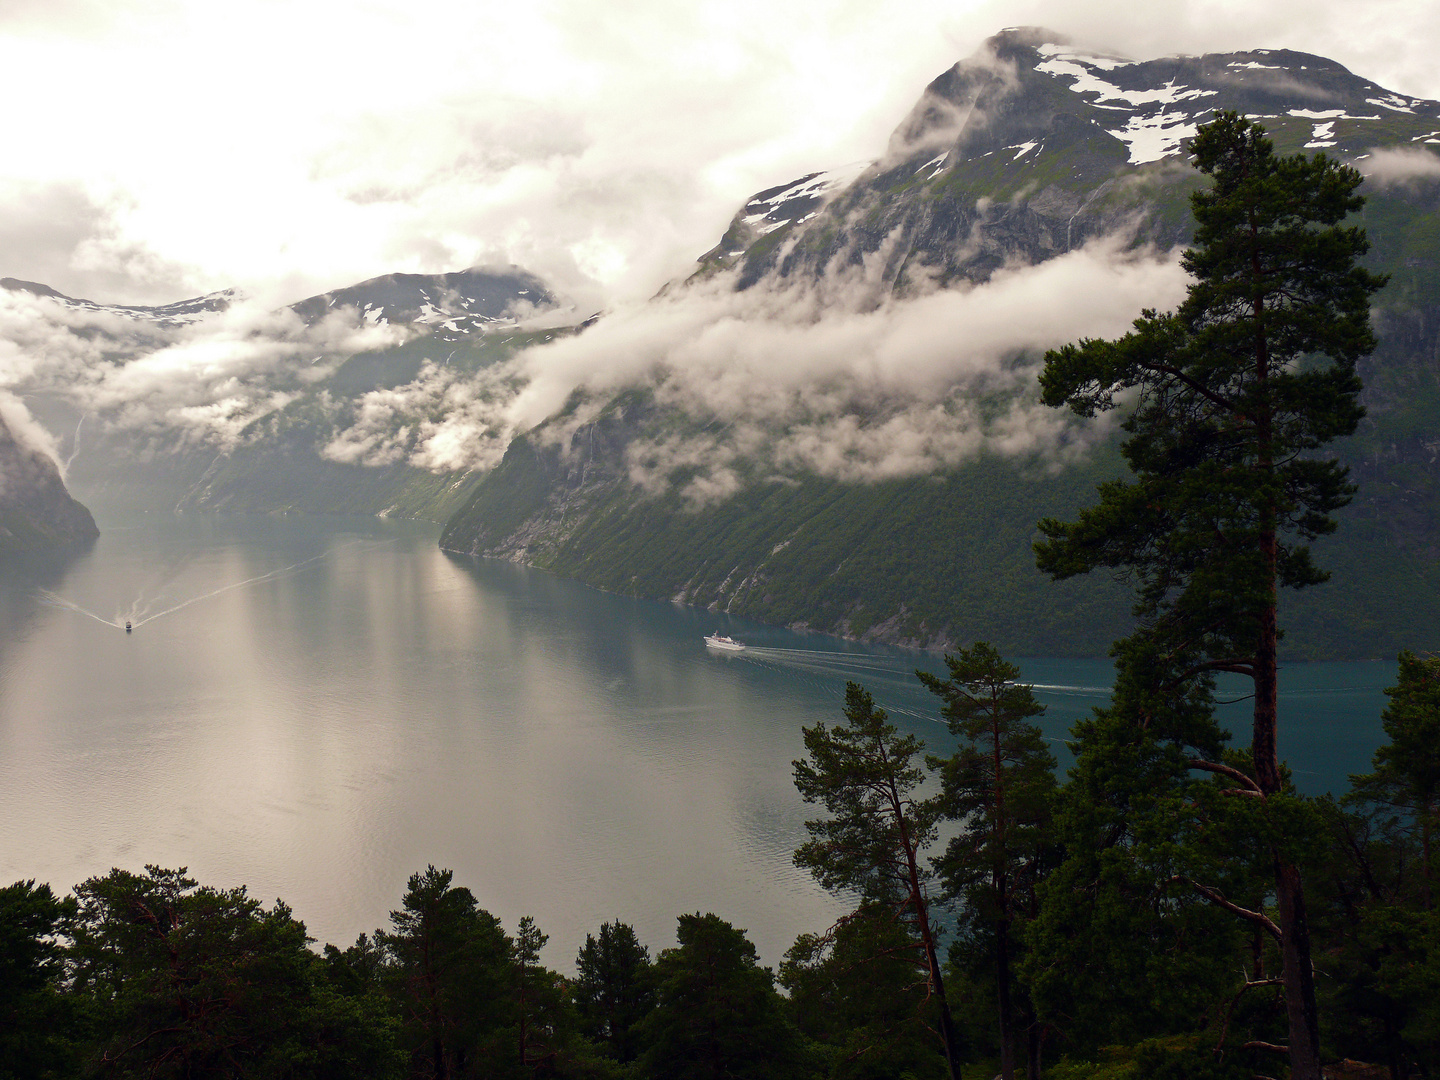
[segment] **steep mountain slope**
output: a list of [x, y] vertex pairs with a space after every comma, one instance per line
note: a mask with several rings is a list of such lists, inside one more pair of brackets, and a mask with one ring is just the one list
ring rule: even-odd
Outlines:
[[93, 541], [100, 534], [89, 511], [70, 496], [55, 464], [47, 455], [19, 441], [0, 413], [0, 553], [44, 551], [79, 546]]
[[[1361, 433], [1341, 449], [1363, 487], [1338, 536], [1317, 546], [1336, 580], [1289, 603], [1287, 649], [1291, 656], [1372, 656], [1440, 644], [1440, 367], [1440, 155], [1440, 104], [1397, 96], [1320, 57], [1272, 50], [1137, 62], [1080, 51], [1050, 32], [1008, 30], [933, 82], [893, 137], [886, 157], [854, 175], [813, 173], [750, 198], [688, 283], [691, 290], [730, 290], [772, 298], [755, 304], [811, 303], [820, 322], [849, 313], [900, 311], [1006, 279], [1104, 239], [1137, 254], [1189, 239], [1188, 197], [1200, 180], [1185, 164], [1185, 140], [1218, 108], [1261, 117], [1282, 152], [1323, 150], [1355, 161], [1372, 176], [1365, 186], [1372, 267], [1395, 275], [1376, 312], [1381, 347], [1363, 370], [1369, 416]], [[1128, 618], [1122, 592], [1102, 580], [1052, 586], [1034, 570], [1030, 545], [1039, 516], [1071, 514], [1118, 465], [1112, 448], [1068, 456], [1011, 450], [993, 438], [939, 466], [857, 483], [818, 452], [803, 460], [778, 454], [787, 426], [810, 424], [808, 413], [781, 417], [760, 434], [672, 389], [680, 374], [613, 397], [577, 394], [568, 408], [512, 447], [446, 528], [441, 545], [453, 551], [517, 559], [620, 592], [699, 603], [771, 621], [884, 640], [936, 645], [988, 638], [1007, 651], [1098, 654]], [[972, 387], [934, 403], [896, 404], [857, 392], [826, 432], [883, 431], [899, 411], [941, 407], [952, 421], [968, 408], [988, 435], [986, 416], [1016, 416], [1014, 394], [1032, 401], [1035, 354], [1006, 357], [999, 372], [1016, 376], [1010, 394]], [[724, 460], [728, 485], [710, 499], [686, 498]], [[670, 448], [659, 485], [650, 462], [657, 445]], [[957, 364], [969, 345], [956, 339]]]

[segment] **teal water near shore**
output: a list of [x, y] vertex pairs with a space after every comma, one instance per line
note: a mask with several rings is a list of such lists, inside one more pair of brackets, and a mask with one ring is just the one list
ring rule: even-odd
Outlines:
[[[527, 913], [551, 936], [550, 963], [566, 966], [586, 934], [619, 917], [656, 949], [672, 942], [676, 914], [711, 910], [747, 930], [772, 965], [798, 933], [824, 928], [841, 909], [789, 861], [810, 809], [794, 793], [789, 763], [802, 753], [801, 726], [838, 720], [846, 681], [861, 681], [897, 722], [943, 752], [950, 738], [913, 670], [943, 671], [942, 658], [761, 626], [703, 610], [613, 596], [509, 564], [458, 558], [438, 551], [432, 526], [366, 519], [98, 514], [102, 539], [72, 563], [6, 566], [0, 580], [0, 882], [35, 877], [63, 890], [112, 866], [185, 865], [202, 881], [287, 900], [319, 940], [344, 944], [386, 922], [413, 870], [444, 865], [511, 929]], [[1293, 665], [1283, 672], [1282, 747], [1305, 791], [1341, 790], [1381, 741], [1382, 688], [1394, 681], [1394, 662]], [[1062, 758], [1069, 725], [1108, 698], [1109, 661], [1018, 659], [1048, 710], [1042, 724]], [[700, 638], [718, 630], [748, 643], [742, 654], [707, 651]], [[1244, 702], [1225, 710], [1244, 741]]]

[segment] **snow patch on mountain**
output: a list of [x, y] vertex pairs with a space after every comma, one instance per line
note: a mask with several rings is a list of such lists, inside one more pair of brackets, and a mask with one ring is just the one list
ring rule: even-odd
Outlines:
[[1044, 59], [1036, 65], [1036, 70], [1069, 81], [1069, 89], [1078, 95], [1094, 97], [1088, 103], [1094, 108], [1112, 111], [1128, 111], [1133, 113], [1122, 126], [1106, 126], [1107, 131], [1128, 146], [1130, 164], [1144, 164], [1177, 153], [1184, 140], [1193, 137], [1207, 110], [1172, 110], [1171, 106], [1217, 96], [1218, 90], [1189, 87], [1172, 78], [1159, 87], [1124, 89], [1115, 79], [1102, 77], [1100, 72], [1109, 73], [1137, 67], [1137, 62], [1084, 52], [1063, 44], [1044, 43], [1035, 47]]

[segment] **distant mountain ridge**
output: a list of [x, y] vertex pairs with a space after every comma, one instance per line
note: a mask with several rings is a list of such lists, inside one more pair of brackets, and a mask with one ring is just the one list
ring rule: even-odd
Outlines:
[[355, 307], [367, 321], [401, 323], [428, 328], [441, 341], [459, 341], [474, 333], [516, 324], [522, 317], [557, 308], [559, 300], [542, 279], [517, 267], [502, 269], [477, 267], [462, 271], [435, 275], [389, 274], [304, 300], [290, 306], [309, 324], [337, 307]]
[[74, 310], [112, 314], [139, 321], [154, 323], [164, 327], [174, 327], [189, 324], [226, 309], [240, 297], [235, 289], [228, 289], [168, 304], [151, 306], [107, 304], [67, 296], [46, 285], [12, 278], [2, 278], [0, 288], [52, 299]]
[[[84, 425], [64, 387], [32, 394], [31, 407], [62, 440], [71, 431], [71, 480], [105, 500], [136, 501], [153, 508], [278, 512], [388, 513], [445, 520], [478, 477], [443, 475], [407, 463], [402, 453], [381, 464], [339, 461], [325, 451], [363, 413], [368, 394], [383, 394], [414, 381], [430, 363], [450, 380], [487, 366], [529, 344], [563, 332], [580, 319], [545, 281], [520, 267], [478, 267], [444, 274], [390, 274], [289, 304], [302, 325], [293, 348], [303, 353], [291, 365], [261, 371], [246, 389], [260, 402], [259, 415], [244, 428], [237, 445], [218, 449], [183, 432], [106, 430], [103, 424]], [[234, 290], [160, 306], [111, 305], [68, 297], [45, 285], [4, 278], [3, 287], [48, 299], [76, 312], [120, 316], [85, 328], [87, 347], [96, 346], [119, 367], [205, 331], [204, 321], [218, 316], [240, 298]], [[335, 354], [328, 351], [337, 326], [330, 316], [349, 311], [338, 326], [394, 331], [383, 345]], [[386, 433], [389, 438], [406, 426], [397, 420]]]
[[[388, 274], [298, 301], [287, 306], [310, 325], [334, 309], [354, 308], [367, 322], [409, 325], [430, 331], [443, 340], [459, 340], [472, 333], [515, 324], [522, 318], [557, 307], [561, 302], [542, 279], [518, 267], [499, 268], [477, 267], [461, 271], [437, 274]], [[225, 310], [242, 297], [238, 290], [228, 289], [164, 305], [120, 305], [70, 297], [45, 284], [0, 277], [0, 288], [49, 298], [73, 309], [114, 314], [125, 318], [177, 327]]]

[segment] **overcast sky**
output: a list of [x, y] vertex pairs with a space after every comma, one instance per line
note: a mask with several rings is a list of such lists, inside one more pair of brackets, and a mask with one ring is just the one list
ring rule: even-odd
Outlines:
[[747, 194], [810, 171], [874, 157], [929, 80], [1006, 25], [1040, 24], [1141, 59], [1178, 52], [1287, 47], [1323, 54], [1395, 91], [1440, 99], [1440, 4], [1418, 0], [1308, 1], [1160, 0], [1142, 11], [1108, 1], [709, 0], [508, 0], [0, 0], [0, 99], [7, 103], [0, 147], [0, 274], [45, 282], [69, 294], [113, 302], [165, 302], [232, 285], [275, 304], [391, 271], [435, 272], [494, 262], [520, 263], [596, 305], [647, 296], [712, 245]]

